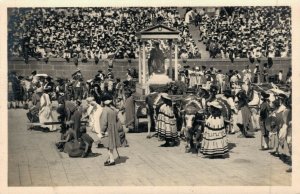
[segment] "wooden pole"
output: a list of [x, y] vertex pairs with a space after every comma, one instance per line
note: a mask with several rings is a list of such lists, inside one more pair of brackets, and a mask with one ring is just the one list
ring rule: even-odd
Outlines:
[[173, 78], [172, 73], [173, 75], [172, 68], [172, 39], [169, 39], [168, 42], [170, 51], [169, 54], [169, 76], [171, 80]]
[[141, 51], [141, 46], [139, 43], [138, 47], [139, 51], [139, 64], [138, 68], [139, 66], [138, 72], [139, 70], [139, 84], [143, 83], [142, 82], [142, 60], [141, 56], [142, 58]]
[[176, 40], [175, 45], [175, 81], [178, 81], [178, 45]]
[[145, 45], [145, 41], [143, 41], [142, 45], [143, 43], [143, 62], [142, 60], [143, 68], [143, 84], [147, 83], [146, 82], [146, 60]]

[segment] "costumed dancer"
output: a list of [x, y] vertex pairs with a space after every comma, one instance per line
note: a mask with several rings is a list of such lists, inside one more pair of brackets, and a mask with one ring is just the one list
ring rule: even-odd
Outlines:
[[223, 99], [226, 100], [230, 107], [231, 111], [231, 115], [232, 115], [229, 127], [228, 133], [231, 134], [235, 134], [235, 133], [237, 130], [236, 121], [237, 123], [237, 112], [238, 112], [236, 108], [235, 103], [233, 99], [232, 91], [230, 90], [225, 90], [224, 93], [224, 95]]
[[193, 69], [189, 71], [190, 82], [189, 83], [189, 87], [192, 88], [197, 84], [196, 69], [198, 67], [194, 67]]
[[134, 102], [132, 94], [132, 90], [131, 89], [127, 89], [124, 91], [125, 95], [125, 101], [124, 105], [125, 109], [125, 125], [127, 129], [128, 127], [128, 131], [130, 131], [134, 130], [134, 117], [135, 113], [134, 106]]
[[80, 157], [85, 158], [89, 156], [93, 156], [95, 155], [92, 151], [92, 145], [94, 141], [92, 137], [89, 136], [86, 132], [86, 127], [82, 126], [79, 131], [80, 132], [79, 141], [79, 146], [74, 149], [71, 149], [68, 154], [69, 154], [69, 157]]
[[248, 105], [248, 99], [245, 92], [242, 90], [237, 94], [238, 102], [238, 110], [237, 121], [237, 125], [240, 129], [241, 133], [238, 137], [243, 137], [249, 138], [254, 137], [253, 130], [253, 125], [251, 115], [252, 117], [252, 113]]
[[116, 149], [121, 146], [120, 136], [119, 135], [117, 123], [118, 120], [117, 113], [113, 107], [112, 109], [112, 102], [113, 98], [112, 97], [108, 95], [104, 95], [102, 99], [104, 104], [103, 110], [100, 119], [102, 134], [105, 137], [100, 140], [103, 144], [108, 150], [108, 154], [109, 158], [108, 159], [104, 164], [106, 166], [110, 166], [115, 165], [115, 160], [113, 154], [114, 149]]
[[287, 106], [290, 110], [289, 117], [291, 117], [287, 120], [289, 120], [287, 128], [287, 132], [286, 141], [287, 143], [290, 156], [290, 164], [291, 166], [285, 171], [288, 172], [292, 172], [292, 120], [291, 116], [292, 112], [292, 96], [290, 93], [290, 95], [286, 102]]
[[243, 82], [250, 83], [251, 83], [252, 79], [251, 70], [250, 71], [249, 66], [248, 64], [242, 72], [243, 74]]
[[162, 147], [166, 147], [178, 145], [179, 142], [177, 129], [176, 124], [176, 119], [174, 114], [172, 105], [172, 101], [168, 94], [166, 93], [162, 93], [161, 96], [163, 103], [160, 107], [159, 110], [157, 117], [157, 129], [158, 137], [166, 141], [165, 144], [161, 145]]
[[257, 63], [255, 68], [253, 72], [254, 73], [254, 77], [253, 82], [254, 83], [260, 84], [261, 82], [261, 74], [260, 70], [259, 63]]
[[216, 80], [218, 88], [219, 88], [219, 92], [217, 93], [223, 93], [223, 92], [225, 88], [225, 77], [223, 73], [222, 75], [222, 70], [218, 70], [218, 72], [216, 76]]
[[206, 121], [204, 130], [203, 134], [203, 138], [200, 150], [200, 152], [203, 156], [214, 157], [224, 157], [228, 156], [228, 143], [225, 128], [224, 119], [221, 112], [222, 106], [216, 101], [215, 101], [208, 103], [208, 104], [210, 108], [210, 115]]
[[262, 150], [266, 150], [269, 149], [269, 132], [266, 128], [266, 119], [269, 117], [271, 109], [269, 102], [269, 96], [271, 95], [264, 92], [261, 93], [262, 97], [262, 101], [263, 101], [260, 107], [260, 117], [261, 135], [262, 135], [261, 148]]
[[[52, 113], [52, 105], [49, 94], [52, 90], [52, 88], [51, 86], [47, 86], [45, 87], [44, 88], [44, 92], [41, 97], [40, 99], [40, 103], [39, 118], [40, 123], [51, 122], [55, 121], [54, 120]], [[41, 125], [41, 126], [44, 130], [45, 131], [54, 131], [56, 130], [56, 126], [54, 125]]]
[[270, 153], [275, 156], [279, 156], [279, 146], [283, 147], [286, 140], [287, 133], [287, 129], [290, 121], [291, 121], [291, 109], [287, 107], [286, 103], [287, 99], [287, 95], [283, 93], [280, 93], [278, 96], [277, 103], [277, 107], [278, 107], [273, 113], [273, 114], [279, 121], [278, 120], [279, 129], [276, 136], [275, 144], [274, 148]]

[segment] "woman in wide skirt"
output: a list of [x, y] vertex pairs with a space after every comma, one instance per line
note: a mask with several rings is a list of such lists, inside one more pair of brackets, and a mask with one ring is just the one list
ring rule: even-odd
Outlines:
[[206, 121], [204, 130], [203, 135], [203, 139], [200, 150], [200, 153], [204, 156], [212, 157], [223, 156], [223, 157], [228, 155], [228, 144], [224, 123], [224, 119], [221, 113], [222, 106], [216, 101], [214, 101], [209, 104], [211, 112], [211, 114], [207, 120]]

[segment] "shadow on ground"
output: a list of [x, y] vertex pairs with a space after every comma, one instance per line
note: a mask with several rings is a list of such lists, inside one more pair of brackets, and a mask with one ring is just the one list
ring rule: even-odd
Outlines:
[[126, 161], [130, 158], [126, 156], [120, 156], [120, 158], [117, 158], [115, 161], [116, 164], [126, 163]]

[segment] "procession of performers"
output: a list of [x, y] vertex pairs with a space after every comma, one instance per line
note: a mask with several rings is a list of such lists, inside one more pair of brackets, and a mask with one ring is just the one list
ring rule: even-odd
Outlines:
[[[156, 132], [156, 137], [163, 142], [162, 147], [178, 146], [184, 140], [183, 136], [187, 137], [187, 153], [193, 148], [193, 141], [196, 141], [196, 150], [199, 155], [212, 158], [221, 157], [225, 158], [229, 157], [228, 135], [240, 132], [239, 138], [254, 138], [256, 129], [261, 129], [262, 140], [261, 144], [262, 150], [272, 150], [273, 156], [279, 156], [279, 147], [287, 145], [291, 156], [291, 134], [291, 72], [289, 71], [285, 82], [282, 78], [282, 72], [279, 72], [277, 85], [272, 83], [268, 84], [269, 89], [264, 89], [257, 85], [251, 84], [267, 83], [257, 64], [252, 72], [248, 64], [242, 72], [231, 70], [224, 74], [221, 70], [213, 68], [195, 67], [191, 70], [187, 65], [179, 71], [180, 82], [185, 84], [190, 94], [181, 96], [189, 103], [189, 108], [185, 107], [180, 103], [174, 102], [168, 92], [155, 94], [157, 99], [152, 100], [152, 107], [148, 107], [152, 115], [151, 122], [152, 129]], [[112, 69], [108, 69], [106, 76], [100, 69], [93, 79], [85, 81], [80, 70], [75, 71], [70, 80], [60, 78], [56, 80], [50, 77], [44, 77], [37, 78], [37, 72], [33, 71], [30, 77], [17, 76], [16, 72], [12, 72], [9, 77], [9, 108], [17, 108], [30, 102], [27, 118], [33, 123], [41, 123], [37, 128], [42, 131], [47, 132], [56, 131], [57, 125], [44, 124], [56, 121], [53, 112], [53, 102], [58, 100], [57, 112], [59, 116], [61, 137], [57, 143], [58, 150], [66, 152], [72, 157], [87, 157], [93, 154], [91, 144], [96, 141], [98, 146], [105, 146], [108, 150], [109, 159], [105, 162], [106, 166], [114, 165], [113, 150], [121, 146], [129, 146], [125, 136], [125, 132], [134, 131], [134, 117], [135, 111], [133, 98], [136, 74], [136, 70], [128, 69], [127, 80], [121, 80], [114, 77]], [[96, 134], [97, 139], [92, 138], [86, 133], [86, 127]], [[259, 98], [257, 104], [251, 104], [255, 98]], [[197, 108], [192, 108], [191, 101], [195, 102]], [[22, 98], [26, 93], [26, 99]], [[277, 87], [281, 85], [284, 89]], [[187, 118], [192, 118], [189, 122]], [[83, 123], [84, 119], [87, 124]]]

